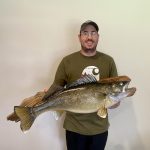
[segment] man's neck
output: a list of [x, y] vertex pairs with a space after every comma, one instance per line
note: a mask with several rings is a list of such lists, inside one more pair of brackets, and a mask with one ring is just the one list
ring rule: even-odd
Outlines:
[[91, 52], [92, 51], [85, 52], [84, 50], [80, 50], [80, 53], [85, 56], [90, 57], [96, 55], [96, 50]]

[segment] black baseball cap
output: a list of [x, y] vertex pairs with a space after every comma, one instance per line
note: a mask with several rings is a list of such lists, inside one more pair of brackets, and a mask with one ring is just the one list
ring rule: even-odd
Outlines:
[[95, 28], [97, 32], [99, 31], [99, 27], [98, 26], [94, 21], [89, 20], [85, 22], [81, 25], [80, 32], [81, 34], [81, 31], [85, 30], [84, 29], [87, 25], [91, 25]]

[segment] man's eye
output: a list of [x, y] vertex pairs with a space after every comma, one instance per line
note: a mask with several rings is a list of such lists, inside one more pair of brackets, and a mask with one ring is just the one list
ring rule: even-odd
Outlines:
[[90, 34], [94, 35], [98, 34], [94, 31]]

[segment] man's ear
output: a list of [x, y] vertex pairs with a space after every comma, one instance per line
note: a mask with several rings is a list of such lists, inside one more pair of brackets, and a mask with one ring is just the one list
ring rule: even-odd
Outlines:
[[98, 42], [100, 39], [100, 37], [98, 33]]
[[81, 43], [81, 34], [78, 34], [78, 38]]

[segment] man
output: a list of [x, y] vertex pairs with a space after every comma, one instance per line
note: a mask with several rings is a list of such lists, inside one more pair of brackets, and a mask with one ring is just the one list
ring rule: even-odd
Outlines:
[[[117, 76], [117, 70], [113, 58], [103, 53], [97, 51], [96, 49], [99, 39], [99, 33], [98, 35], [99, 27], [95, 22], [91, 21], [85, 21], [81, 26], [80, 32], [78, 36], [81, 44], [81, 50], [65, 57], [64, 57], [59, 66], [56, 73], [54, 82], [50, 88], [47, 92], [45, 98], [49, 96], [48, 95], [56, 90], [55, 87], [64, 86], [80, 78], [82, 75], [91, 74], [95, 76], [98, 81], [101, 78], [105, 78], [110, 77]], [[68, 150], [104, 150], [106, 144], [108, 133], [109, 122], [108, 121], [108, 116], [105, 118], [101, 118], [95, 113], [85, 114], [81, 114], [66, 112], [66, 116], [64, 122], [64, 127], [66, 130], [66, 141]], [[118, 104], [112, 107], [113, 108], [117, 107]]]

